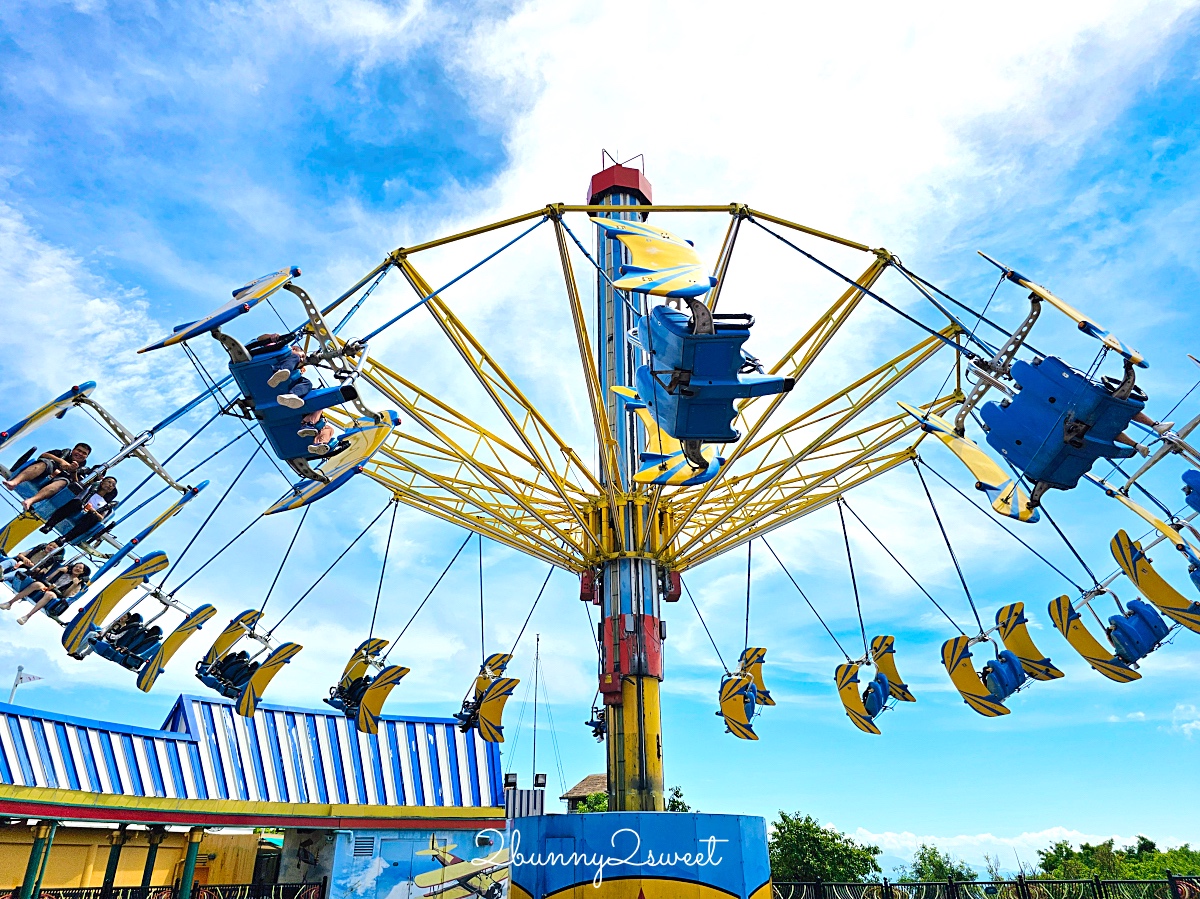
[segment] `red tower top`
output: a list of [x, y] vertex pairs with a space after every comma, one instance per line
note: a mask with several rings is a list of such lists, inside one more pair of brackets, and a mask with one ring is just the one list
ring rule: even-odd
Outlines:
[[652, 188], [641, 169], [632, 168], [617, 164], [609, 167], [594, 175], [590, 182], [588, 197], [588, 205], [598, 204], [606, 195], [616, 192], [630, 193], [638, 197], [641, 203], [652, 204]]

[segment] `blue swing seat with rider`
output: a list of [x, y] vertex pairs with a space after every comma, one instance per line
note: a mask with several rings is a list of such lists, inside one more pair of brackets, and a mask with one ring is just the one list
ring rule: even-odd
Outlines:
[[278, 397], [289, 392], [299, 375], [277, 387], [270, 387], [268, 380], [282, 362], [286, 362], [293, 352], [288, 345], [277, 350], [252, 356], [248, 362], [230, 362], [229, 370], [261, 425], [264, 433], [277, 457], [284, 461], [296, 459], [314, 460], [324, 458], [309, 451], [311, 439], [298, 436], [302, 418], [313, 411], [326, 409], [356, 399], [358, 395], [353, 383], [312, 389], [304, 398], [304, 406], [299, 409], [292, 409], [279, 404]]

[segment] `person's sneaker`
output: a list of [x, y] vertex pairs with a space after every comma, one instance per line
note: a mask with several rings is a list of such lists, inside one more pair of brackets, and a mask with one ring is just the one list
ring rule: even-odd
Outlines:
[[291, 393], [281, 394], [277, 397], [277, 402], [281, 405], [293, 409], [298, 409], [304, 407], [304, 399]]
[[326, 444], [311, 444], [308, 448], [309, 452], [316, 455], [323, 456], [330, 452], [330, 447]]
[[1172, 430], [1174, 423], [1173, 421], [1156, 422], [1151, 428], [1159, 435], [1164, 435]]
[[1150, 453], [1150, 448], [1143, 444], [1139, 443], [1135, 445], [1136, 452], [1143, 457], [1148, 457]]
[[318, 432], [316, 428], [307, 426], [297, 430], [297, 436], [303, 438], [308, 438], [315, 437]]
[[272, 388], [276, 388], [288, 380], [291, 374], [287, 369], [280, 369], [272, 374], [268, 379], [267, 384]]

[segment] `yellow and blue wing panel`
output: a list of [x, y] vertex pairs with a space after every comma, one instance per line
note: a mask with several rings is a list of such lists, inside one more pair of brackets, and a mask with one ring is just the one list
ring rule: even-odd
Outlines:
[[388, 644], [389, 640], [378, 638], [369, 638], [361, 643], [356, 649], [347, 663], [339, 680], [339, 687], [344, 690], [349, 688], [352, 683], [366, 674], [371, 660], [378, 656]]
[[983, 716], [994, 717], [1009, 714], [1010, 710], [1001, 703], [995, 700], [987, 689], [971, 661], [970, 642], [966, 636], [959, 636], [945, 642], [942, 647], [942, 660], [953, 684], [969, 707]]
[[237, 713], [243, 717], [252, 717], [265, 690], [275, 676], [304, 647], [295, 643], [289, 642], [281, 645], [272, 651], [250, 678], [238, 699], [236, 706]]
[[981, 256], [1002, 270], [1009, 280], [1029, 290], [1043, 301], [1048, 303], [1076, 323], [1079, 330], [1100, 341], [1103, 345], [1119, 354], [1141, 368], [1149, 367], [1141, 353], [1126, 345], [1110, 332], [1103, 328], [1093, 320], [1047, 290], [1014, 270], [1005, 266], [981, 251]]
[[877, 670], [882, 671], [887, 680], [891, 697], [899, 701], [915, 702], [915, 697], [911, 692], [908, 686], [899, 676], [895, 661], [894, 636], [888, 635], [882, 635], [872, 638], [870, 645], [871, 658]]
[[356, 719], [357, 729], [362, 732], [376, 735], [383, 706], [392, 690], [411, 669], [395, 665], [385, 667], [374, 679], [364, 693], [361, 699]]
[[756, 691], [756, 703], [766, 706], [773, 706], [777, 704], [765, 686], [762, 673], [762, 667], [765, 661], [766, 648], [756, 647], [751, 647], [744, 650], [739, 659], [739, 673], [751, 675]]
[[100, 629], [106, 619], [120, 601], [139, 584], [144, 582], [152, 575], [165, 569], [169, 563], [167, 555], [159, 550], [147, 554], [110, 582], [82, 608], [64, 630], [62, 644], [69, 655], [76, 656], [82, 649], [87, 635], [93, 629]]
[[1200, 633], [1200, 602], [1188, 600], [1161, 577], [1154, 568], [1139, 542], [1133, 541], [1122, 528], [1112, 539], [1110, 546], [1112, 553], [1120, 568], [1142, 594], [1170, 618], [1193, 632]]
[[1063, 677], [1063, 673], [1036, 647], [1028, 630], [1028, 620], [1024, 614], [1024, 603], [1014, 602], [1003, 607], [997, 611], [995, 618], [1001, 638], [1006, 648], [1017, 656], [1026, 674], [1035, 680], [1047, 681]]
[[881, 731], [867, 712], [859, 688], [858, 665], [851, 663], [842, 663], [835, 671], [835, 681], [838, 693], [847, 715], [855, 726], [867, 733], [879, 735]]
[[643, 425], [646, 435], [646, 446], [640, 457], [641, 466], [634, 476], [635, 483], [683, 487], [697, 486], [713, 479], [719, 472], [725, 460], [717, 455], [716, 447], [712, 445], [702, 446], [701, 454], [708, 464], [702, 469], [693, 468], [684, 455], [679, 441], [664, 431], [634, 389], [622, 385], [609, 388], [621, 397], [625, 408], [634, 411]]
[[0, 555], [8, 556], [12, 555], [18, 545], [43, 524], [43, 520], [35, 513], [30, 510], [19, 514], [0, 529]]
[[177, 326], [170, 335], [141, 348], [136, 352], [143, 353], [178, 344], [204, 333], [210, 332], [247, 312], [300, 274], [299, 269], [293, 267], [262, 276], [234, 291], [232, 299], [216, 310], [203, 318]]
[[1084, 659], [1092, 668], [1110, 679], [1119, 683], [1126, 683], [1140, 678], [1141, 674], [1113, 654], [1111, 649], [1105, 648], [1083, 625], [1080, 615], [1075, 610], [1069, 597], [1064, 594], [1051, 602], [1048, 611], [1053, 622], [1069, 643]]
[[1030, 507], [1028, 497], [1008, 474], [973, 441], [956, 433], [952, 424], [934, 413], [923, 411], [907, 403], [899, 402], [900, 408], [920, 423], [923, 430], [935, 436], [942, 442], [962, 461], [976, 481], [976, 487], [988, 496], [994, 510], [999, 514], [1026, 523], [1036, 523], [1040, 518], [1040, 512]]
[[692, 298], [704, 295], [716, 284], [716, 279], [705, 273], [699, 256], [691, 243], [669, 232], [643, 222], [603, 218], [598, 217], [591, 220], [605, 232], [605, 236], [617, 239], [630, 251], [631, 263], [620, 268], [623, 277], [613, 283], [617, 288], [666, 297], [683, 297]]
[[216, 615], [216, 608], [206, 603], [190, 613], [184, 620], [160, 645], [155, 654], [142, 668], [137, 679], [137, 687], [144, 692], [149, 692], [159, 676], [163, 672], [173, 656], [184, 642], [203, 626], [203, 624]]
[[513, 658], [512, 653], [494, 653], [486, 658], [482, 666], [482, 671], [490, 676], [497, 677], [503, 674]]
[[210, 667], [225, 655], [239, 639], [255, 625], [262, 616], [261, 611], [251, 609], [246, 610], [234, 617], [217, 638], [203, 658], [201, 664]]
[[491, 683], [480, 698], [478, 712], [478, 726], [480, 735], [486, 742], [504, 742], [502, 722], [503, 711], [506, 703], [519, 683], [519, 679], [507, 678], [498, 678]]
[[365, 464], [378, 451], [392, 431], [400, 422], [399, 414], [392, 410], [384, 410], [378, 423], [369, 418], [359, 418], [355, 420], [356, 426], [344, 432], [341, 438], [349, 442], [349, 446], [320, 466], [320, 471], [328, 481], [303, 480], [294, 485], [291, 491], [272, 504], [263, 514], [272, 514], [296, 509], [323, 498], [343, 486], [351, 477], [362, 472]]
[[24, 418], [0, 432], [0, 449], [43, 424], [51, 417], [59, 416], [65, 411], [93, 392], [96, 386], [95, 381], [87, 381], [70, 389], [42, 406]]
[[747, 695], [754, 687], [753, 678], [748, 674], [735, 674], [723, 678], [719, 692], [719, 710], [717, 714], [722, 717], [728, 731], [740, 739], [757, 740], [758, 738], [751, 725], [746, 706]]

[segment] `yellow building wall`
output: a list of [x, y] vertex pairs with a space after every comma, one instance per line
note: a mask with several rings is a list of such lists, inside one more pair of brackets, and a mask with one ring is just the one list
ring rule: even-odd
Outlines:
[[[108, 829], [60, 826], [53, 842], [43, 882], [43, 888], [102, 886], [110, 847]], [[203, 884], [244, 884], [252, 881], [259, 840], [259, 835], [206, 833], [200, 846], [195, 879]], [[0, 828], [0, 890], [19, 886], [23, 878], [33, 841], [33, 828], [25, 824]], [[172, 884], [180, 875], [186, 850], [186, 833], [167, 833], [158, 850], [151, 884], [156, 886]], [[146, 830], [131, 831], [121, 854], [115, 885], [140, 885], [147, 856], [148, 846]]]

